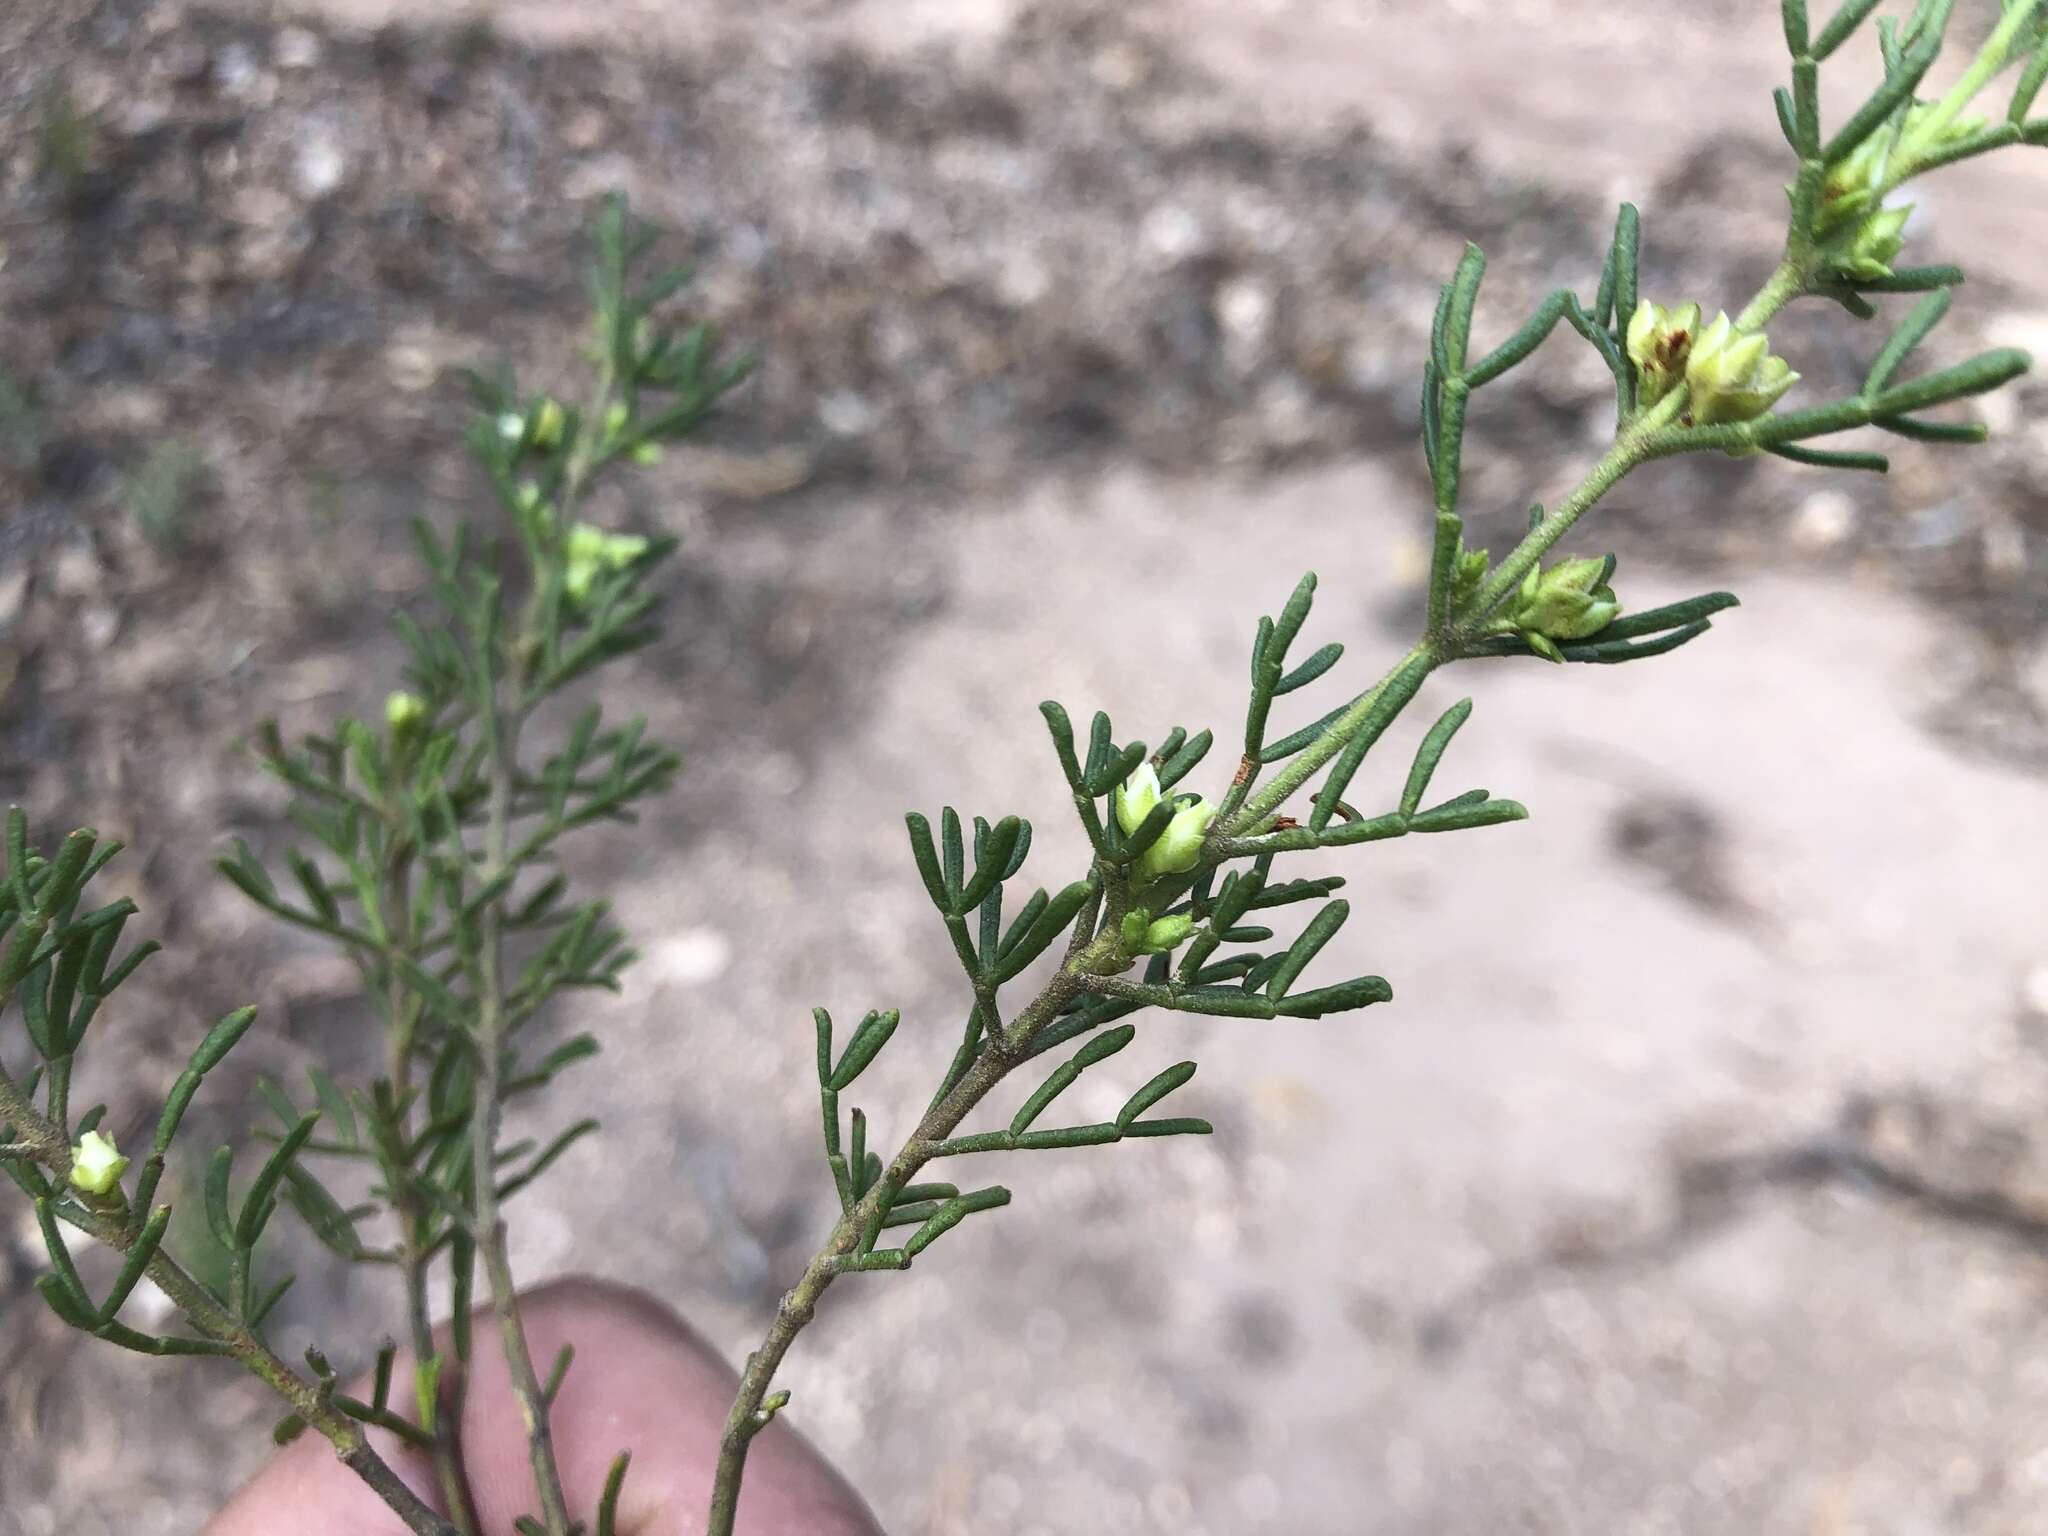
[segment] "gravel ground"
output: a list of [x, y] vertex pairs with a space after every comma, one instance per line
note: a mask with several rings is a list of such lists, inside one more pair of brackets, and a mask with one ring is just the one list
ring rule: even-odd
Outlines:
[[[459, 453], [459, 365], [515, 355], [537, 383], [571, 378], [580, 323], [572, 257], [589, 199], [622, 184], [700, 268], [694, 302], [765, 359], [730, 420], [604, 511], [685, 536], [671, 638], [608, 686], [687, 752], [689, 771], [640, 836], [586, 843], [578, 875], [611, 883], [648, 956], [622, 998], [578, 1017], [612, 1052], [556, 1112], [602, 1111], [612, 1142], [672, 1148], [675, 1193], [658, 1219], [605, 1185], [596, 1148], [575, 1151], [520, 1218], [521, 1273], [597, 1270], [666, 1295], [738, 1358], [827, 1222], [806, 1079], [810, 1007], [901, 1006], [908, 1022], [868, 1091], [881, 1127], [920, 1108], [961, 1005], [896, 819], [909, 806], [1030, 814], [1047, 885], [1076, 860], [1033, 713], [1041, 696], [1111, 709], [1140, 734], [1233, 719], [1249, 623], [1311, 562], [1324, 578], [1320, 628], [1368, 663], [1403, 644], [1421, 547], [1412, 381], [1434, 288], [1468, 236], [1492, 249], [1490, 323], [1590, 270], [1617, 190], [1644, 204], [1654, 291], [1739, 294], [1767, 267], [1777, 161], [1765, 135], [1775, 11], [1732, 0], [1654, 19], [1695, 68], [1650, 96], [1634, 75], [1656, 6], [1595, 22], [1567, 0], [1501, 6], [1085, 4], [500, 7], [493, 16], [337, 1], [321, 11], [19, 0], [0, 20], [0, 452], [0, 792], [132, 840], [125, 878], [170, 952], [124, 994], [123, 1046], [84, 1089], [139, 1135], [198, 1020], [248, 998], [267, 1006], [249, 1076], [363, 1051], [347, 973], [248, 914], [205, 866], [227, 834], [275, 840], [280, 807], [233, 745], [269, 712], [298, 729], [375, 705], [396, 660], [383, 617], [418, 589], [403, 522], [478, 511]], [[2048, 1153], [2034, 1132], [2048, 1101], [2048, 790], [2048, 397], [2037, 384], [1989, 405], [2000, 439], [1968, 461], [1908, 449], [1882, 486], [1750, 465], [1666, 465], [1625, 491], [1608, 522], [1631, 603], [1727, 584], [1746, 605], [1667, 664], [1592, 676], [1513, 663], [1450, 681], [1480, 705], [1445, 771], [1529, 802], [1530, 823], [1346, 860], [1362, 911], [1329, 964], [1386, 972], [1400, 1001], [1357, 1020], [1265, 1030], [1161, 1020], [1130, 1054], [1130, 1080], [1188, 1054], [1213, 1140], [1074, 1153], [989, 1170], [1019, 1193], [903, 1276], [841, 1285], [790, 1369], [796, 1415], [903, 1533], [1795, 1532], [1826, 1536], [2037, 1531], [2048, 1514]], [[34, 1301], [32, 1233], [0, 1229], [0, 1536], [191, 1531], [262, 1450], [261, 1395], [75, 1344]], [[1942, 349], [2048, 338], [2039, 171], [1960, 180], [1927, 202], [1927, 239], [1974, 270]], [[1499, 519], [1566, 482], [1599, 423], [1599, 379], [1561, 348], [1479, 420], [1470, 501]], [[393, 1299], [308, 1259], [282, 1335], [358, 1359]], [[1822, 318], [1783, 328], [1810, 379], [1847, 378], [1867, 341]], [[1081, 558], [1107, 537], [1176, 568], [1136, 590]], [[198, 1130], [227, 1132], [238, 1080]], [[1669, 126], [1643, 161], [1641, 113]]]

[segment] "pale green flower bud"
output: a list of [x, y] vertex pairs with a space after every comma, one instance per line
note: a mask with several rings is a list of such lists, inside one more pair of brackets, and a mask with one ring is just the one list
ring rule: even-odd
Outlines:
[[545, 398], [536, 409], [532, 423], [532, 434], [534, 445], [544, 449], [552, 448], [560, 442], [566, 421], [565, 413], [560, 404], [551, 398]]
[[1820, 189], [1814, 224], [1816, 233], [1825, 236], [1860, 218], [1877, 204], [1883, 194], [1886, 171], [1892, 150], [1892, 136], [1880, 130], [1827, 172]]
[[1196, 927], [1195, 919], [1187, 914], [1169, 916], [1153, 921], [1147, 928], [1144, 937], [1145, 953], [1170, 953], [1188, 938]]
[[1119, 930], [1120, 946], [1124, 954], [1132, 956], [1170, 953], [1187, 939], [1197, 925], [1193, 917], [1183, 914], [1154, 919], [1148, 911], [1141, 908], [1126, 913]]
[[1687, 304], [1670, 310], [1644, 299], [1631, 318], [1626, 337], [1628, 353], [1638, 372], [1638, 402], [1645, 407], [1656, 404], [1685, 378], [1688, 359], [1700, 331], [1702, 312], [1697, 304]]
[[497, 426], [501, 437], [508, 442], [517, 442], [524, 434], [526, 426], [524, 417], [516, 412], [504, 412], [497, 419]]
[[1839, 254], [1832, 258], [1833, 269], [1840, 275], [1859, 281], [1875, 281], [1892, 275], [1891, 263], [1904, 246], [1904, 230], [1912, 211], [1912, 204], [1894, 208], [1882, 208], [1866, 216]]
[[629, 452], [630, 459], [636, 464], [643, 466], [650, 466], [659, 462], [662, 457], [662, 448], [658, 443], [647, 441], [636, 444]]
[[1461, 536], [1453, 567], [1449, 600], [1449, 605], [1453, 613], [1460, 611], [1477, 593], [1484, 581], [1490, 566], [1489, 552], [1485, 549], [1470, 550], [1465, 547]]
[[1201, 847], [1218, 808], [1201, 799], [1194, 799], [1176, 811], [1164, 832], [1137, 859], [1133, 874], [1134, 881], [1141, 886], [1165, 875], [1184, 873], [1194, 868], [1199, 861]]
[[1150, 762], [1142, 762], [1116, 790], [1114, 808], [1117, 824], [1126, 836], [1132, 835], [1151, 813], [1161, 798], [1161, 789], [1156, 770]]
[[425, 723], [427, 716], [427, 706], [421, 698], [406, 691], [394, 691], [387, 696], [385, 711], [387, 726], [394, 738], [406, 738], [417, 732]]
[[564, 593], [572, 602], [580, 603], [587, 598], [599, 573], [624, 570], [645, 555], [650, 541], [639, 535], [611, 534], [588, 523], [578, 523], [570, 529], [565, 541]]
[[1693, 344], [1687, 366], [1693, 420], [1704, 425], [1748, 422], [1767, 413], [1799, 378], [1783, 359], [1770, 354], [1768, 339], [1763, 333], [1740, 334], [1724, 312], [1705, 328]]
[[1567, 559], [1546, 570], [1532, 570], [1524, 579], [1507, 619], [1534, 650], [1555, 662], [1563, 659], [1554, 642], [1587, 639], [1599, 633], [1621, 613], [1622, 607], [1609, 583], [1615, 566], [1612, 555], [1599, 559]]
[[119, 1154], [116, 1145], [110, 1138], [95, 1130], [85, 1132], [74, 1149], [73, 1165], [69, 1176], [71, 1184], [81, 1190], [96, 1195], [104, 1195], [115, 1189], [131, 1160]]
[[616, 438], [624, 429], [630, 419], [629, 408], [622, 402], [615, 402], [608, 408], [605, 418], [605, 430], [607, 438]]

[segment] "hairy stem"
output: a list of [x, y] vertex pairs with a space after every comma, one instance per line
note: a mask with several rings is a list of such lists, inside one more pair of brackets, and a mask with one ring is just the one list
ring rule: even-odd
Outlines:
[[[301, 1377], [273, 1352], [253, 1330], [234, 1316], [194, 1277], [159, 1247], [143, 1271], [175, 1305], [195, 1332], [221, 1346], [246, 1369], [269, 1386], [311, 1428], [330, 1442], [338, 1459], [351, 1468], [417, 1536], [463, 1536], [414, 1494], [371, 1446], [362, 1427], [331, 1404], [315, 1385]], [[0, 1068], [0, 1117], [12, 1123], [22, 1145], [60, 1180], [68, 1178], [73, 1154], [62, 1133], [36, 1110], [5, 1070]], [[109, 1248], [125, 1254], [139, 1238], [139, 1224], [130, 1224], [125, 1198], [114, 1194], [103, 1197], [80, 1197], [62, 1213]]]
[[2021, 0], [2010, 6], [1964, 75], [1930, 112], [1919, 133], [1931, 140], [1957, 118], [2010, 60], [2013, 45], [2025, 28], [2030, 25], [2043, 0]]

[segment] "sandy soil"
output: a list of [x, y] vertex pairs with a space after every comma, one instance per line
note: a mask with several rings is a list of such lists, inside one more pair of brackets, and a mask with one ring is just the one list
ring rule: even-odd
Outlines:
[[[865, 1086], [879, 1126], [904, 1125], [951, 1045], [960, 993], [900, 841], [906, 807], [1031, 815], [1047, 885], [1077, 859], [1033, 712], [1042, 696], [1110, 710], [1134, 733], [1232, 721], [1251, 622], [1310, 564], [1324, 582], [1317, 628], [1367, 667], [1405, 643], [1422, 525], [1409, 400], [1431, 289], [1467, 235], [1496, 249], [1493, 317], [1588, 269], [1618, 191], [1643, 199], [1664, 291], [1736, 294], [1769, 262], [1771, 6], [1637, 7], [1596, 29], [1576, 4], [958, 5], [500, 6], [485, 30], [365, 0], [302, 11], [26, 1], [0, 25], [6, 369], [44, 395], [43, 426], [0, 529], [0, 790], [133, 836], [132, 886], [173, 950], [120, 1021], [133, 1054], [97, 1069], [117, 1125], [144, 1125], [195, 1019], [252, 996], [275, 1022], [249, 1065], [275, 1073], [363, 1048], [345, 974], [247, 914], [204, 868], [224, 834], [275, 841], [279, 808], [231, 745], [268, 711], [301, 728], [375, 702], [393, 658], [382, 613], [417, 590], [402, 519], [472, 510], [449, 366], [515, 348], [540, 377], [567, 377], [578, 319], [569, 266], [581, 200], [621, 179], [701, 263], [701, 302], [769, 361], [718, 438], [607, 511], [687, 538], [672, 640], [609, 689], [685, 749], [691, 769], [643, 836], [587, 843], [577, 873], [611, 882], [648, 955], [623, 998], [578, 1017], [609, 1049], [555, 1113], [602, 1112], [613, 1140], [671, 1148], [674, 1196], [653, 1220], [578, 1150], [521, 1216], [521, 1273], [597, 1270], [666, 1295], [738, 1358], [827, 1220], [807, 1076], [810, 1007], [901, 1006], [907, 1025]], [[1185, 1054], [1213, 1140], [1013, 1160], [1014, 1206], [957, 1232], [914, 1275], [843, 1284], [790, 1370], [796, 1414], [904, 1533], [1963, 1533], [2033, 1532], [2048, 1518], [2047, 890], [2047, 400], [2038, 386], [1994, 410], [2002, 441], [1967, 464], [1909, 449], [1884, 487], [1755, 466], [1667, 465], [1624, 492], [1609, 523], [1632, 604], [1725, 584], [1746, 602], [1681, 657], [1613, 673], [1502, 662], [1430, 693], [1479, 703], [1443, 773], [1528, 802], [1530, 823], [1335, 860], [1360, 911], [1329, 962], [1387, 973], [1398, 1001], [1350, 1022], [1276, 1027], [1156, 1021], [1103, 1095]], [[190, 1531], [262, 1449], [268, 1404], [239, 1385], [198, 1395], [195, 1372], [79, 1349], [30, 1294], [36, 1243], [15, 1224], [0, 1232], [0, 1536]], [[2034, 168], [1931, 195], [1927, 239], [1978, 264], [1945, 347], [2048, 336]], [[1473, 504], [1501, 523], [1583, 460], [1599, 380], [1561, 361], [1483, 418]], [[362, 1357], [392, 1299], [308, 1260], [282, 1338]], [[85, 185], [53, 188], [25, 131], [57, 59], [100, 132]], [[194, 444], [205, 469], [171, 543], [137, 528], [134, 470], [162, 434]], [[1082, 558], [1110, 538], [1176, 569], [1135, 589]], [[1787, 328], [1816, 383], [1855, 360], [1820, 322]], [[1630, 64], [1664, 27], [1691, 68], [1650, 92]]]

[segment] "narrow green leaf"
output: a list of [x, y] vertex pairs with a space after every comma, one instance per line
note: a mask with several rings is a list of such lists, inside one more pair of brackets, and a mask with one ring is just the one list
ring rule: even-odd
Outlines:
[[1464, 373], [1474, 311], [1486, 264], [1484, 253], [1477, 245], [1468, 243], [1450, 287], [1443, 328], [1444, 372], [1448, 380]]
[[1278, 1011], [1282, 1017], [1315, 1019], [1330, 1013], [1350, 1011], [1391, 1000], [1392, 990], [1383, 977], [1367, 976], [1329, 987], [1292, 994], [1278, 1002]]
[[1773, 93], [1773, 100], [1782, 134], [1790, 147], [1796, 151], [1800, 149], [1800, 129], [1797, 122], [1794, 102], [1790, 91], [1784, 87], [1777, 87]]
[[113, 1284], [98, 1310], [97, 1321], [102, 1324], [113, 1321], [139, 1282], [161, 1244], [172, 1214], [170, 1206], [158, 1206], [151, 1214], [132, 1243]]
[[836, 1092], [842, 1092], [854, 1082], [886, 1044], [900, 1023], [900, 1011], [891, 1009], [884, 1011], [871, 1011], [864, 1017], [827, 1082], [827, 1086]]
[[1871, 415], [1878, 418], [1896, 417], [1931, 406], [1994, 390], [2025, 373], [2031, 364], [2028, 354], [2016, 348], [1991, 350], [1965, 362], [1881, 391], [1870, 403]]
[[1264, 744], [1255, 753], [1262, 766], [1275, 764], [1311, 745], [1351, 707], [1347, 704], [1338, 706], [1307, 726], [1276, 741]]
[[984, 843], [977, 847], [975, 872], [959, 892], [954, 910], [963, 913], [978, 906], [1003, 876], [1021, 837], [1029, 837], [1020, 818], [1007, 815], [990, 829]]
[[1128, 1137], [1155, 1137], [1179, 1135], [1213, 1135], [1214, 1126], [1205, 1119], [1193, 1117], [1180, 1117], [1135, 1122], [1124, 1128], [1123, 1134]]
[[56, 1036], [48, 1011], [51, 965], [47, 960], [32, 969], [24, 979], [18, 995], [26, 1030], [37, 1052], [47, 1061], [63, 1055], [63, 1041]]
[[205, 1204], [209, 1226], [216, 1240], [224, 1250], [235, 1247], [234, 1226], [230, 1215], [229, 1190], [234, 1152], [232, 1147], [223, 1145], [212, 1154], [204, 1181]]
[[631, 1459], [629, 1452], [622, 1452], [612, 1461], [602, 1492], [598, 1512], [596, 1536], [618, 1536], [618, 1514], [623, 1485]]
[[302, 1117], [287, 1133], [269, 1157], [245, 1196], [242, 1208], [236, 1222], [234, 1247], [243, 1251], [251, 1250], [269, 1216], [276, 1190], [299, 1151], [310, 1137], [320, 1118], [317, 1112]]
[[382, 1413], [388, 1411], [397, 1347], [394, 1341], [387, 1339], [381, 1344], [375, 1359], [371, 1405], [375, 1411]]
[[1486, 800], [1476, 803], [1451, 802], [1411, 817], [1409, 823], [1410, 830], [1417, 833], [1431, 833], [1464, 830], [1526, 819], [1528, 813], [1525, 808], [1516, 802], [1504, 800]]
[[1082, 774], [1081, 767], [1076, 757], [1073, 731], [1067, 712], [1056, 702], [1048, 700], [1041, 703], [1040, 712], [1046, 723], [1053, 740], [1063, 773], [1070, 787], [1077, 790], [1081, 787]]
[[1117, 1115], [1115, 1125], [1120, 1132], [1124, 1131], [1147, 1110], [1184, 1084], [1196, 1074], [1196, 1064], [1191, 1061], [1183, 1061], [1160, 1072], [1132, 1095]]
[[1888, 473], [1890, 466], [1889, 461], [1884, 455], [1866, 452], [1842, 452], [1807, 448], [1792, 444], [1780, 444], [1766, 450], [1776, 456], [1807, 467], [1870, 472], [1881, 474]]
[[[1823, 147], [1819, 158], [1830, 165], [1838, 163], [1888, 121], [1892, 114], [1907, 103], [1940, 54], [1941, 32], [1937, 29], [1907, 50], [1898, 67]], [[1947, 10], [1952, 9], [1953, 0], [1943, 0], [1944, 22]]]
[[1473, 365], [1466, 373], [1467, 382], [1474, 389], [1484, 386], [1527, 359], [1544, 343], [1564, 313], [1567, 291], [1559, 290], [1547, 296], [1529, 320], [1508, 339]]
[[1284, 666], [1286, 655], [1311, 612], [1317, 584], [1316, 574], [1312, 571], [1304, 574], [1291, 592], [1274, 624], [1272, 650], [1269, 659], [1273, 664]]
[[2048, 80], [2048, 32], [2044, 35], [2022, 71], [2008, 109], [2008, 122], [2024, 126], [2027, 116]]
[[1088, 794], [1098, 797], [1109, 793], [1128, 779], [1147, 758], [1148, 750], [1144, 742], [1134, 742], [1112, 756], [1103, 767], [1085, 778], [1083, 787]]
[[1310, 812], [1309, 829], [1320, 833], [1333, 817], [1346, 789], [1370, 750], [1394, 719], [1414, 697], [1433, 666], [1428, 657], [1416, 657], [1405, 664], [1387, 679], [1362, 723], [1330, 769]]
[[971, 1214], [1005, 1205], [1010, 1201], [1010, 1190], [996, 1186], [950, 1200], [942, 1209], [927, 1220], [904, 1244], [902, 1250], [907, 1259], [912, 1259]]
[[1135, 1037], [1135, 1027], [1127, 1025], [1121, 1025], [1113, 1029], [1106, 1030], [1081, 1048], [1073, 1059], [1074, 1063], [1083, 1069], [1095, 1065], [1126, 1048]]
[[1000, 1147], [1027, 1150], [1067, 1149], [1111, 1143], [1119, 1140], [1124, 1133], [1118, 1125], [1107, 1123], [1036, 1131], [1028, 1131], [1019, 1137], [1011, 1138], [1004, 1133], [997, 1133]]
[[1348, 919], [1349, 904], [1340, 899], [1332, 901], [1316, 913], [1293, 944], [1280, 960], [1264, 987], [1267, 996], [1277, 1001], [1282, 998], [1307, 966]]
[[89, 1331], [96, 1321], [96, 1310], [76, 1269], [67, 1244], [57, 1224], [52, 1203], [47, 1199], [38, 1199], [34, 1204], [35, 1213], [53, 1270], [53, 1278], [61, 1285], [67, 1297], [83, 1314], [95, 1322], [85, 1324]]
[[965, 855], [963, 830], [958, 812], [950, 805], [942, 808], [939, 839], [944, 887], [947, 894], [946, 911], [953, 912], [961, 909], [960, 896], [963, 884]]
[[236, 1010], [225, 1016], [211, 1029], [194, 1052], [190, 1062], [191, 1070], [202, 1075], [214, 1069], [248, 1030], [257, 1016], [257, 1009], [252, 1006]]
[[38, 893], [38, 904], [44, 915], [60, 914], [69, 907], [84, 882], [97, 839], [97, 833], [89, 829], [80, 829], [67, 836], [52, 862], [49, 873]]
[[1454, 705], [1430, 728], [1419, 747], [1408, 776], [1400, 802], [1400, 814], [1411, 816], [1419, 805], [1433, 775], [1452, 739], [1469, 717], [1474, 706], [1468, 697]]
[[1073, 882], [1052, 898], [1028, 931], [1000, 956], [995, 975], [998, 982], [1009, 980], [1021, 972], [1043, 953], [1073, 922], [1083, 906], [1094, 893], [1094, 886], [1089, 880]]
[[914, 859], [931, 901], [943, 912], [951, 912], [951, 902], [928, 819], [912, 811], [906, 817]]
[[1615, 275], [1615, 329], [1624, 332], [1637, 307], [1640, 253], [1640, 212], [1634, 204], [1625, 202], [1619, 206], [1612, 244]]
[[1881, 0], [1846, 0], [1812, 41], [1810, 55], [1817, 60], [1824, 60], [1844, 43], [1883, 1]]
[[21, 806], [14, 805], [9, 808], [6, 821], [6, 873], [15, 911], [26, 914], [34, 910], [34, 902], [29, 883], [31, 857], [27, 844], [27, 817]]
[[1022, 1135], [1055, 1098], [1080, 1077], [1083, 1067], [1076, 1060], [1069, 1060], [1056, 1068], [1027, 1099], [1010, 1122], [1009, 1130], [1012, 1135]]
[[1877, 419], [1874, 424], [1883, 430], [1910, 440], [1955, 445], [1978, 445], [1988, 440], [1989, 428], [1980, 422], [1944, 423], [1928, 422], [1901, 416], [1885, 416]]
[[1953, 292], [1945, 288], [1929, 294], [1902, 322], [1874, 361], [1864, 383], [1863, 392], [1867, 398], [1881, 395], [1899, 366], [1939, 323], [1950, 307]]
[[35, 1288], [56, 1315], [69, 1326], [90, 1333], [95, 1331], [99, 1325], [91, 1309], [68, 1286], [58, 1274], [46, 1274], [35, 1279]]

